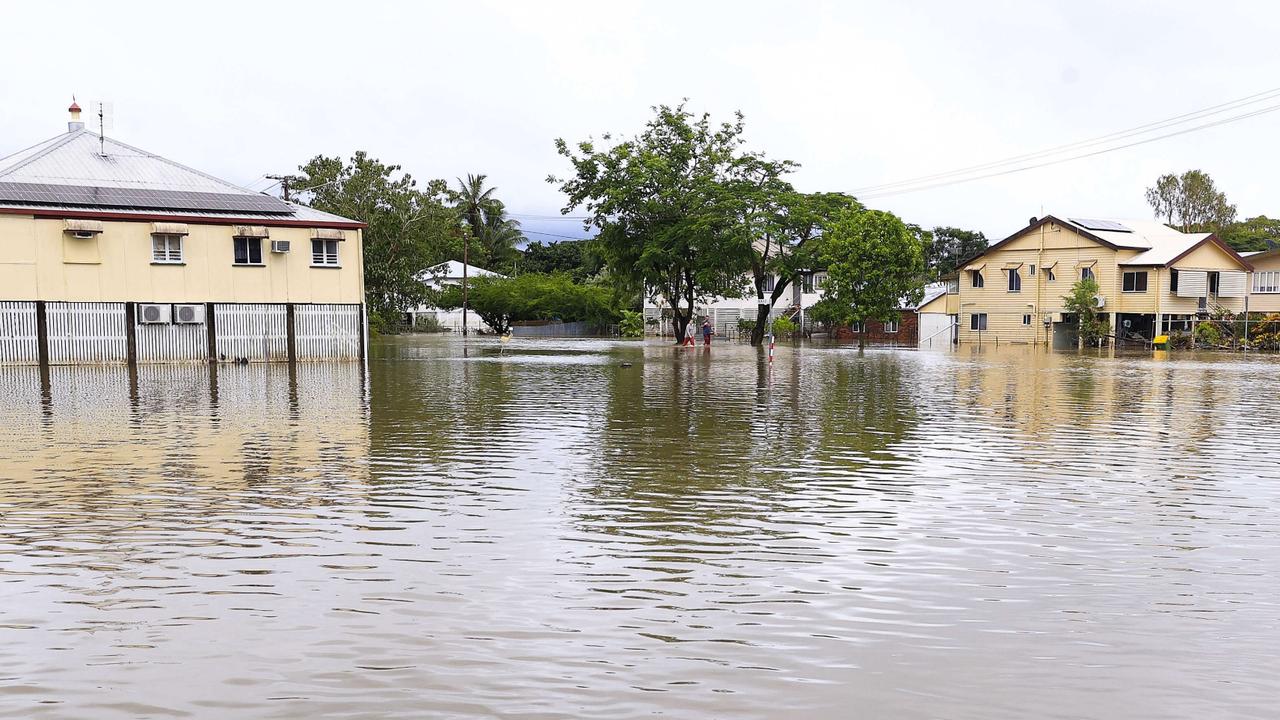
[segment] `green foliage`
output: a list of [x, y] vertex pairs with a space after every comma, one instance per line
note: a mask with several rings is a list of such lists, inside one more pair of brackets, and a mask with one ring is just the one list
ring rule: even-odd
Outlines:
[[1264, 215], [1233, 223], [1222, 230], [1219, 235], [1222, 240], [1238, 252], [1264, 251], [1270, 249], [1273, 244], [1280, 245], [1280, 219], [1271, 219]]
[[[922, 298], [925, 272], [924, 251], [920, 240], [899, 218], [888, 212], [850, 208], [841, 212], [825, 233], [822, 250], [828, 276], [818, 316], [840, 322], [895, 319], [903, 301], [914, 304]], [[865, 334], [860, 334], [860, 344], [865, 343]]]
[[753, 332], [757, 325], [757, 319], [741, 318], [737, 319], [737, 327], [740, 332], [751, 333]]
[[446, 187], [443, 180], [431, 180], [425, 189], [419, 189], [415, 180], [396, 165], [387, 165], [358, 151], [346, 162], [336, 157], [317, 156], [300, 168], [299, 201], [312, 207], [367, 223], [363, 236], [365, 282], [371, 329], [375, 328], [373, 317], [379, 315], [382, 331], [393, 331], [398, 325], [398, 314], [422, 303], [427, 290], [417, 278], [423, 271], [450, 258], [461, 245], [461, 232], [454, 212], [444, 205]]
[[847, 311], [839, 305], [833, 297], [827, 296], [817, 302], [806, 311], [807, 316], [813, 323], [818, 324], [829, 330], [832, 326], [844, 322], [848, 316]]
[[797, 323], [790, 318], [785, 316], [778, 316], [772, 321], [771, 326], [772, 334], [776, 337], [792, 337], [799, 329]]
[[413, 329], [414, 332], [425, 333], [436, 333], [445, 332], [446, 330], [439, 322], [436, 317], [428, 315], [423, 315], [415, 318]]
[[1209, 321], [1205, 321], [1197, 324], [1193, 331], [1195, 342], [1202, 345], [1219, 346], [1223, 345], [1223, 335], [1221, 330], [1216, 323]]
[[[559, 320], [565, 322], [584, 321], [600, 325], [612, 324], [618, 320], [621, 314], [609, 289], [601, 286], [575, 283], [566, 275], [527, 274], [511, 278], [487, 276], [477, 278], [468, 285], [468, 307], [496, 332], [506, 333], [512, 322], [539, 320]], [[436, 299], [440, 306], [460, 307], [461, 303], [460, 291], [451, 290], [440, 293]]]
[[634, 338], [643, 337], [644, 333], [644, 319], [641, 312], [625, 310], [621, 314], [621, 319], [619, 323], [619, 330], [623, 337]]
[[1088, 345], [1109, 333], [1109, 325], [1098, 317], [1096, 299], [1099, 293], [1099, 286], [1094, 278], [1082, 278], [1074, 283], [1070, 293], [1064, 297], [1064, 311], [1075, 315], [1077, 319], [1078, 335]]
[[990, 243], [982, 232], [970, 231], [952, 227], [936, 227], [928, 236], [925, 251], [925, 260], [930, 281], [935, 281], [955, 271], [960, 263], [986, 250]]
[[1280, 313], [1274, 313], [1261, 318], [1257, 323], [1250, 326], [1250, 346], [1257, 348], [1275, 348], [1280, 347]]
[[737, 222], [742, 207], [725, 188], [741, 157], [743, 123], [740, 113], [732, 123], [713, 124], [708, 114], [696, 117], [681, 106], [658, 106], [640, 135], [615, 141], [607, 134], [601, 147], [589, 139], [571, 146], [562, 139], [556, 141], [557, 152], [571, 164], [574, 173], [566, 179], [548, 177], [568, 198], [566, 212], [582, 207], [599, 232], [594, 243], [610, 272], [610, 282], [632, 290], [645, 289], [663, 298], [672, 310], [677, 341], [682, 341], [693, 318], [694, 303], [711, 296], [739, 297], [750, 239]]
[[496, 187], [485, 187], [486, 175], [467, 174], [466, 179], [457, 178], [457, 188], [449, 192], [449, 196], [465, 229], [474, 242], [469, 244], [467, 262], [472, 265], [500, 272], [509, 273], [520, 253], [517, 248], [524, 238], [517, 221], [507, 218], [503, 203], [495, 197]]
[[1190, 333], [1180, 332], [1174, 332], [1169, 335], [1169, 347], [1172, 349], [1183, 350], [1192, 349], [1194, 345], [1193, 337]]
[[1228, 203], [1224, 192], [1219, 191], [1209, 175], [1199, 170], [1188, 170], [1180, 176], [1167, 174], [1158, 178], [1155, 185], [1146, 191], [1146, 198], [1156, 217], [1171, 225], [1176, 223], [1183, 232], [1219, 232], [1233, 223], [1236, 216], [1236, 206]]
[[602, 271], [604, 264], [598, 252], [593, 249], [589, 240], [562, 240], [545, 244], [540, 241], [531, 242], [525, 246], [517, 263], [514, 274], [527, 273], [565, 273], [575, 280], [580, 282], [593, 278]]

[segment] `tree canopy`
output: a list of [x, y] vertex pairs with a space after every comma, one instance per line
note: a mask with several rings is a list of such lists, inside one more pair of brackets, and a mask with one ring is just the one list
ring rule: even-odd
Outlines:
[[1063, 297], [1065, 311], [1076, 316], [1079, 337], [1085, 344], [1092, 344], [1107, 334], [1110, 328], [1108, 323], [1099, 318], [1097, 310], [1097, 297], [1099, 293], [1099, 287], [1095, 279], [1088, 277], [1076, 281], [1073, 285], [1070, 293]]
[[309, 206], [366, 223], [368, 227], [363, 232], [365, 288], [373, 323], [394, 324], [394, 316], [421, 303], [426, 298], [426, 289], [418, 278], [423, 272], [452, 256], [461, 246], [461, 233], [453, 210], [445, 206], [446, 186], [443, 180], [432, 180], [423, 188], [397, 165], [385, 164], [363, 152], [357, 152], [348, 160], [318, 155], [300, 168], [298, 200]]
[[1222, 240], [1238, 252], [1263, 251], [1276, 247], [1280, 247], [1280, 219], [1271, 219], [1264, 215], [1260, 215], [1256, 217], [1233, 223], [1220, 231], [1219, 235]]
[[517, 261], [514, 274], [533, 273], [566, 273], [573, 279], [580, 282], [596, 276], [603, 268], [603, 259], [591, 246], [591, 240], [561, 240], [549, 243], [534, 241], [525, 245]]
[[519, 254], [518, 247], [524, 239], [519, 222], [507, 217], [504, 204], [496, 197], [497, 187], [486, 187], [487, 176], [483, 174], [468, 174], [465, 179], [457, 178], [457, 186], [449, 192], [449, 197], [472, 241], [467, 249], [467, 258], [458, 258], [478, 267], [500, 272], [511, 272], [513, 265]]
[[1176, 225], [1184, 232], [1220, 232], [1234, 222], [1236, 215], [1236, 206], [1228, 202], [1225, 193], [1219, 190], [1210, 176], [1199, 170], [1189, 170], [1180, 175], [1166, 174], [1157, 179], [1155, 185], [1146, 191], [1146, 198], [1157, 218], [1170, 225]]
[[[598, 285], [575, 283], [566, 274], [539, 274], [531, 273], [510, 278], [491, 276], [478, 277], [469, 284], [468, 307], [496, 332], [505, 333], [513, 322], [539, 320], [559, 320], [565, 322], [589, 322], [599, 325], [614, 324], [622, 315], [609, 289]], [[436, 306], [446, 309], [461, 307], [461, 291], [457, 286], [441, 290], [435, 299]]]
[[[896, 216], [884, 211], [851, 209], [842, 210], [824, 234], [822, 252], [828, 275], [818, 316], [844, 322], [895, 319], [903, 303], [915, 304], [922, 298], [925, 273], [924, 250], [921, 240]], [[859, 333], [860, 345], [865, 345], [865, 333]]]
[[988, 240], [982, 232], [965, 230], [949, 227], [935, 227], [929, 235], [925, 247], [925, 262], [928, 269], [928, 276], [931, 281], [936, 281], [956, 270], [960, 262], [972, 257], [985, 250], [989, 244]]
[[616, 140], [606, 133], [600, 145], [590, 139], [571, 146], [562, 139], [555, 140], [558, 153], [570, 162], [574, 173], [566, 178], [548, 177], [569, 198], [564, 213], [583, 207], [589, 217], [584, 226], [600, 229], [594, 244], [609, 267], [614, 282], [650, 291], [671, 309], [677, 341], [682, 341], [692, 319], [694, 304], [711, 296], [740, 297], [746, 256], [751, 240], [734, 218], [741, 217], [741, 204], [724, 189], [741, 155], [743, 120], [739, 113], [733, 122], [713, 123], [709, 115], [694, 116], [682, 104], [674, 107], [660, 105], [639, 135]]

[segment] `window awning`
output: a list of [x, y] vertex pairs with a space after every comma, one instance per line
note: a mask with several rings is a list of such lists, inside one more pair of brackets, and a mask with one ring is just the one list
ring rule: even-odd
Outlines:
[[87, 233], [103, 233], [103, 225], [101, 221], [80, 219], [64, 219], [64, 232]]
[[967, 271], [981, 271], [985, 267], [985, 263], [981, 263], [977, 264], [973, 264], [969, 265], [964, 268]]
[[1060, 262], [1056, 260], [1042, 265], [1042, 269], [1047, 270], [1051, 270], [1055, 268]]
[[265, 226], [234, 225], [234, 237], [257, 238], [269, 238], [269, 228]]
[[345, 241], [345, 233], [343, 230], [334, 228], [313, 228], [311, 232], [312, 239], [321, 239]]
[[1075, 267], [1080, 268], [1090, 267], [1090, 268], [1095, 266], [1097, 262], [1096, 260], [1081, 260], [1076, 263]]
[[1015, 270], [1020, 268], [1024, 264], [1021, 262], [1006, 262], [1003, 267], [1003, 269], [1008, 270]]
[[184, 223], [157, 222], [152, 224], [152, 235], [189, 235], [188, 225]]

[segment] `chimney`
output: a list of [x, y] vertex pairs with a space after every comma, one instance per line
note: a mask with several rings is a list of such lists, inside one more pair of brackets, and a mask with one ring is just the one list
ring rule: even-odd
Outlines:
[[75, 101], [74, 95], [73, 101], [68, 110], [70, 114], [70, 120], [68, 123], [68, 132], [73, 132], [84, 129], [84, 123], [80, 118], [81, 108]]

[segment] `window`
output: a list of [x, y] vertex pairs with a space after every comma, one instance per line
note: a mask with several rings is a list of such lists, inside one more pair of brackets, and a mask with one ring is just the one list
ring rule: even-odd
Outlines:
[[1036, 273], [1036, 267], [1034, 264], [1030, 264], [1032, 265], [1029, 265], [1029, 276], [1034, 276]]
[[1045, 270], [1046, 275], [1046, 279], [1049, 283], [1056, 279], [1053, 269], [1050, 268]]
[[1179, 275], [1178, 270], [1174, 269], [1170, 269], [1170, 293], [1176, 293], [1178, 289], [1178, 281]]
[[898, 321], [885, 321], [883, 324], [883, 331], [886, 333], [897, 333], [899, 324]]
[[827, 273], [823, 272], [819, 272], [814, 274], [814, 283], [816, 287], [820, 289], [825, 285], [827, 278]]
[[1016, 268], [1008, 270], [1008, 292], [1013, 293], [1020, 292], [1021, 288], [1021, 278], [1018, 270]]
[[971, 285], [974, 288], [984, 288], [984, 279], [980, 270], [970, 271]]
[[1146, 293], [1148, 285], [1148, 273], [1145, 271], [1123, 272], [1123, 292], [1138, 293]]
[[987, 313], [976, 313], [970, 315], [970, 329], [974, 331], [985, 331], [987, 328]]
[[152, 238], [152, 262], [159, 264], [181, 264], [183, 260], [183, 236], [174, 234], [154, 234]]
[[802, 293], [810, 294], [814, 292], [814, 275], [811, 273], [806, 273], [802, 275]]
[[1219, 287], [1220, 273], [1216, 271], [1212, 271], [1208, 273], [1208, 291], [1210, 294], [1217, 295], [1219, 291]]
[[860, 321], [855, 321], [851, 323], [851, 331], [854, 333], [861, 333], [863, 330], [863, 323]]
[[1253, 292], [1258, 293], [1280, 293], [1280, 271], [1264, 271], [1253, 273]]
[[775, 278], [771, 275], [766, 275], [763, 280], [763, 285], [762, 292], [771, 293], [775, 290]]
[[239, 237], [234, 237], [234, 264], [239, 265], [263, 265], [262, 254], [261, 238]]
[[1081, 280], [1090, 280], [1095, 279], [1094, 273], [1091, 267], [1081, 267]]
[[1023, 314], [1022, 319], [1022, 324], [1025, 326], [1031, 326], [1032, 314]]
[[312, 239], [312, 266], [338, 266], [338, 247], [339, 241], [330, 239]]

